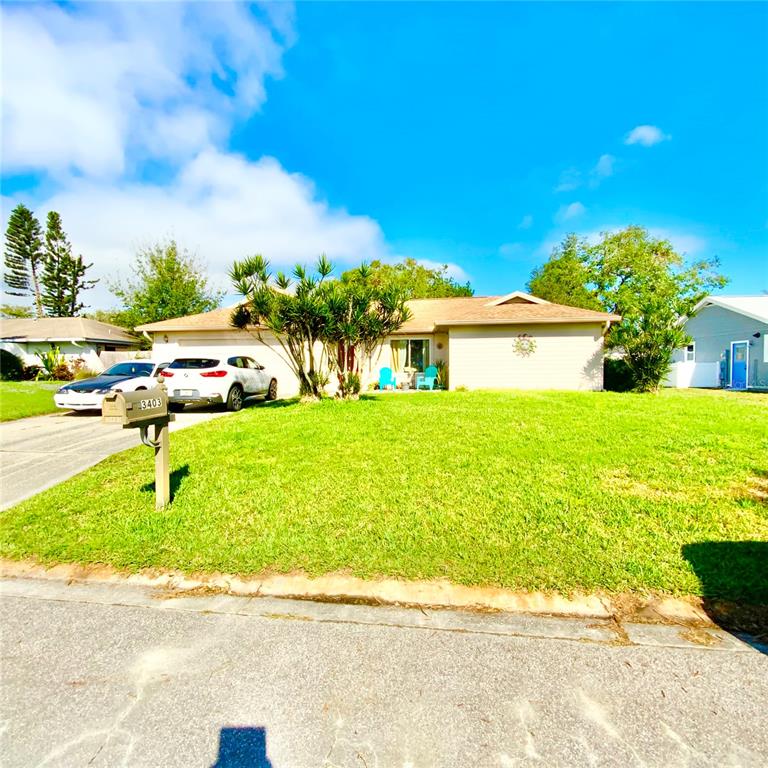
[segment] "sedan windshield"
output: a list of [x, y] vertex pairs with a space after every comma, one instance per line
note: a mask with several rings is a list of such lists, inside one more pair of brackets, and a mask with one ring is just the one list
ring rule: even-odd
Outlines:
[[124, 362], [115, 364], [108, 369], [104, 371], [103, 376], [147, 376], [151, 375], [155, 364], [146, 362], [132, 362]]

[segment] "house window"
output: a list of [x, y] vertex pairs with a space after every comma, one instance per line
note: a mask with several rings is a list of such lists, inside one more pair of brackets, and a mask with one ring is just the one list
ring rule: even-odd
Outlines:
[[695, 362], [695, 342], [690, 344], [685, 348], [684, 355], [684, 360], [687, 362]]
[[407, 368], [422, 372], [430, 365], [430, 343], [429, 339], [397, 339], [391, 341], [392, 365], [394, 372], [400, 372]]

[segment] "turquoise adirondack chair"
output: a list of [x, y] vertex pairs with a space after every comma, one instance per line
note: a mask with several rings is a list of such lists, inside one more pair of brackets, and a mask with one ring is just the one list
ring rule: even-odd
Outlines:
[[423, 374], [417, 374], [416, 387], [418, 389], [426, 389], [435, 390], [438, 372], [436, 366], [429, 365]]
[[380, 368], [379, 381], [379, 390], [385, 390], [387, 386], [391, 386], [394, 390], [396, 387], [396, 379], [393, 374], [392, 369], [388, 367]]

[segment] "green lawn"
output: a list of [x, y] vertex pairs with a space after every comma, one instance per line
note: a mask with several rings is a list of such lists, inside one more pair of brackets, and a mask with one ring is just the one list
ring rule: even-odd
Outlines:
[[58, 410], [54, 404], [53, 393], [61, 386], [62, 382], [27, 381], [23, 382], [0, 381], [0, 421], [7, 421], [32, 416], [55, 412]]
[[608, 393], [428, 393], [367, 397], [358, 402], [269, 403], [172, 435], [175, 500], [165, 512], [153, 510], [153, 457], [146, 447], [125, 452], [7, 512], [0, 523], [0, 556], [109, 564], [132, 569], [148, 566], [248, 574], [301, 570], [311, 574], [342, 571], [365, 577], [447, 578], [460, 583], [548, 590], [653, 590], [768, 602], [768, 395], [668, 391], [658, 396]]

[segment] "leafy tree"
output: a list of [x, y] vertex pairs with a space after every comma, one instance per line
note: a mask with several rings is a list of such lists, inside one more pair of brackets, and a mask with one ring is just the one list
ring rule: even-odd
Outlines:
[[105, 323], [110, 324], [130, 330], [133, 328], [126, 319], [126, 315], [125, 310], [115, 309], [97, 309], [89, 312], [84, 315], [85, 317]]
[[180, 250], [174, 240], [160, 242], [140, 250], [137, 254], [134, 266], [135, 279], [121, 283], [110, 283], [110, 290], [121, 300], [123, 307], [114, 313], [117, 324], [130, 328], [147, 323], [209, 311], [218, 307], [224, 292], [214, 290], [209, 287], [208, 279], [192, 255], [185, 250]]
[[375, 288], [393, 288], [399, 290], [407, 299], [418, 298], [435, 298], [457, 296], [472, 296], [474, 292], [469, 283], [462, 285], [449, 276], [447, 264], [437, 268], [429, 268], [408, 257], [402, 262], [390, 265], [375, 259], [369, 266], [370, 272], [363, 278], [358, 269], [352, 269], [343, 273], [341, 277], [342, 282], [357, 284], [364, 282]]
[[590, 266], [594, 288], [604, 310], [622, 315], [622, 321], [612, 326], [606, 340], [606, 347], [622, 349], [636, 391], [656, 391], [669, 371], [673, 351], [691, 342], [681, 320], [691, 316], [697, 303], [714, 290], [725, 286], [728, 280], [718, 272], [719, 264], [717, 258], [700, 260], [687, 265], [668, 240], [653, 238], [643, 227], [631, 226], [619, 232], [603, 234], [600, 242], [590, 248]]
[[39, 281], [39, 274], [42, 268], [43, 254], [41, 226], [31, 210], [22, 204], [18, 204], [11, 213], [6, 231], [4, 259], [6, 291], [9, 295], [23, 297], [32, 295], [38, 318], [43, 314]]
[[230, 276], [237, 290], [247, 300], [233, 311], [232, 325], [239, 328], [251, 329], [259, 340], [263, 341], [259, 327], [267, 328], [275, 337], [283, 350], [285, 360], [299, 380], [301, 397], [308, 399], [318, 399], [322, 397], [328, 379], [326, 367], [335, 372], [339, 379], [339, 392], [343, 397], [359, 393], [361, 368], [374, 348], [390, 333], [402, 324], [408, 316], [404, 296], [392, 286], [380, 287], [373, 285], [366, 267], [359, 269], [358, 280], [342, 282], [329, 279], [334, 269], [325, 255], [320, 257], [312, 274], [299, 264], [293, 269], [295, 283], [282, 272], [272, 275], [269, 270], [269, 263], [259, 254], [233, 264]]
[[85, 279], [86, 271], [93, 265], [83, 263], [82, 256], [74, 257], [71, 252], [71, 245], [63, 229], [60, 215], [54, 211], [50, 211], [47, 218], [45, 240], [45, 254], [41, 282], [43, 287], [42, 296], [42, 303], [47, 315], [57, 317], [75, 317], [85, 306], [79, 299], [81, 292], [92, 288], [98, 281]]
[[533, 271], [527, 287], [531, 294], [555, 303], [571, 306], [597, 310], [601, 309], [601, 304], [591, 283], [590, 256], [586, 242], [574, 234], [568, 234], [560, 245], [556, 246], [547, 262]]
[[714, 289], [723, 287], [728, 280], [717, 272], [718, 259], [702, 260], [687, 265], [668, 241], [654, 238], [642, 227], [631, 226], [621, 231], [604, 233], [597, 244], [590, 246], [573, 235], [569, 236], [546, 264], [533, 272], [529, 286], [531, 292], [552, 301], [620, 314], [623, 320], [612, 325], [606, 337], [606, 348], [620, 350], [634, 389], [638, 391], [657, 391], [669, 370], [673, 351], [690, 342], [681, 321], [691, 315], [696, 304]]
[[0, 317], [6, 318], [25, 319], [31, 318], [36, 315], [31, 307], [18, 305], [4, 304], [0, 306]]

